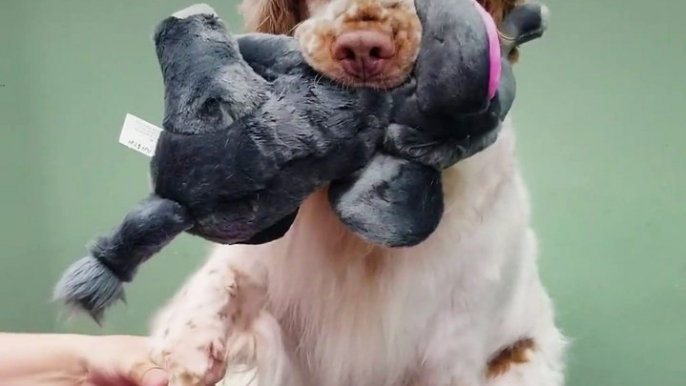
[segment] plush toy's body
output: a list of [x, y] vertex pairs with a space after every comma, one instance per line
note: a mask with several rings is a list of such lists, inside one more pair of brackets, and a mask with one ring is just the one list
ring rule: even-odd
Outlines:
[[99, 319], [107, 307], [124, 296], [121, 283], [131, 281], [138, 266], [184, 231], [220, 243], [264, 243], [280, 237], [288, 230], [304, 198], [329, 183], [332, 206], [343, 222], [359, 235], [375, 243], [394, 247], [418, 244], [431, 234], [440, 220], [443, 209], [440, 171], [494, 143], [498, 129], [514, 98], [514, 79], [504, 58], [515, 45], [540, 35], [544, 28], [538, 5], [526, 5], [509, 25], [513, 41], [498, 43], [495, 27], [473, 0], [417, 0], [417, 10], [424, 27], [421, 51], [410, 81], [387, 94], [369, 89], [340, 88], [307, 66], [293, 37], [253, 34], [231, 37], [217, 17], [210, 13], [167, 18], [156, 30], [155, 43], [166, 89], [164, 128], [151, 163], [153, 194], [127, 215], [122, 224], [109, 235], [98, 239], [87, 257], [71, 266], [58, 285], [56, 296]]

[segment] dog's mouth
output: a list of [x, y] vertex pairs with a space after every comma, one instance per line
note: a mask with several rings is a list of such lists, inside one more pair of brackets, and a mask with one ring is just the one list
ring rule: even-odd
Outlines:
[[395, 87], [401, 84], [407, 77], [403, 76], [404, 77], [376, 77], [368, 79], [351, 77], [345, 78], [336, 79], [339, 83], [345, 86], [356, 87], [362, 87], [371, 88], [377, 90], [387, 90]]
[[410, 75], [419, 51], [421, 35], [421, 25], [414, 7], [414, 1], [403, 0], [385, 5], [378, 1], [360, 0], [348, 9], [331, 18], [314, 16], [300, 24], [295, 31], [295, 37], [299, 40], [301, 49], [307, 62], [324, 76], [344, 86], [383, 89], [393, 88], [404, 82]]
[[400, 85], [408, 78], [409, 73], [395, 74], [396, 73], [386, 74], [382, 74], [374, 76], [356, 76], [347, 74], [344, 70], [328, 71], [319, 70], [327, 77], [343, 87], [360, 87], [383, 91], [391, 89]]

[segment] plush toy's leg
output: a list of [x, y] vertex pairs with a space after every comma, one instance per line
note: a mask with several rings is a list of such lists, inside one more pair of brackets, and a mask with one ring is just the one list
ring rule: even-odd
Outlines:
[[343, 223], [360, 236], [371, 243], [392, 247], [405, 247], [415, 245], [425, 240], [437, 227], [443, 214], [443, 196], [440, 172], [435, 169], [416, 163], [384, 155], [378, 155], [360, 173], [345, 179], [332, 182], [329, 191], [329, 197], [335, 211]]
[[55, 290], [55, 298], [63, 301], [69, 306], [77, 310], [85, 311], [99, 323], [105, 310], [114, 303], [124, 298], [123, 283], [131, 281], [139, 266], [159, 251], [178, 235], [191, 227], [194, 223], [184, 208], [175, 202], [152, 196], [138, 205], [135, 209], [129, 212], [122, 223], [109, 235], [98, 238], [90, 250], [90, 256], [84, 258], [71, 265], [58, 283]]
[[402, 247], [415, 245], [425, 240], [438, 226], [443, 214], [441, 171], [479, 152], [494, 143], [500, 130], [498, 99], [487, 113], [448, 119], [444, 123], [437, 117], [433, 123], [438, 127], [453, 125], [473, 129], [474, 135], [457, 138], [433, 138], [424, 132], [403, 125], [391, 124], [387, 130], [384, 147], [388, 155], [379, 155], [358, 175], [332, 183], [329, 195], [333, 206], [341, 221], [363, 238], [376, 244], [392, 247]]
[[235, 120], [242, 116], [250, 113], [264, 102], [269, 96], [270, 86], [268, 82], [257, 74], [242, 58], [237, 42], [228, 32], [225, 26], [210, 7], [200, 4], [180, 11], [163, 21], [157, 28], [154, 35], [154, 40], [165, 87], [165, 116], [163, 124], [165, 130], [175, 133], [194, 134], [223, 131]]

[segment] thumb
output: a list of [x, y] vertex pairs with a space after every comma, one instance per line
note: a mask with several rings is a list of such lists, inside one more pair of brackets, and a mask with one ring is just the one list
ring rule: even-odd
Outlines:
[[168, 386], [168, 377], [166, 372], [160, 367], [149, 361], [146, 361], [135, 364], [130, 373], [130, 379], [135, 386]]

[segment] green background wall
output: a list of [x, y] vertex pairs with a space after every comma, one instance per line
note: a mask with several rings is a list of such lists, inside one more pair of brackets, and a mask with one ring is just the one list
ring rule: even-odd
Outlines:
[[[525, 48], [517, 70], [520, 89], [515, 111], [521, 162], [533, 197], [535, 222], [541, 241], [543, 279], [556, 300], [561, 325], [574, 341], [570, 357], [570, 386], [674, 386], [686, 384], [686, 153], [683, 148], [686, 143], [686, 77], [683, 72], [686, 50], [682, 34], [686, 2], [671, 0], [548, 0], [554, 18], [546, 38]], [[0, 219], [0, 329], [20, 331], [77, 331], [95, 333], [145, 333], [151, 312], [172, 294], [186, 275], [204, 261], [207, 245], [185, 236], [143, 268], [136, 282], [128, 288], [129, 305], [112, 311], [107, 324], [101, 331], [86, 319], [66, 320], [49, 301], [51, 288], [66, 265], [85, 253], [84, 244], [98, 232], [108, 230], [147, 190], [147, 158], [116, 143], [125, 114], [129, 112], [159, 125], [162, 112], [162, 87], [150, 39], [153, 26], [166, 15], [193, 2], [178, 0], [0, 0]], [[212, 4], [239, 31], [236, 1], [218, 0]]]

